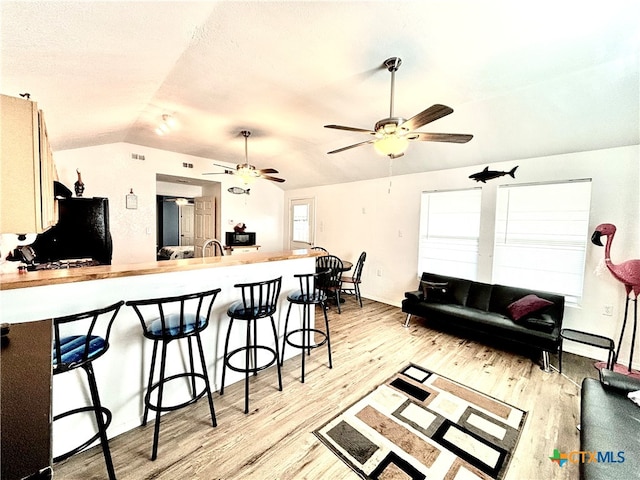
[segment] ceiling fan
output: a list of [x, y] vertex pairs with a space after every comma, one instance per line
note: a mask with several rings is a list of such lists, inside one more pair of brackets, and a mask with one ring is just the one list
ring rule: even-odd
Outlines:
[[247, 184], [258, 178], [281, 183], [286, 181], [284, 179], [271, 176], [267, 174], [279, 173], [278, 171], [272, 168], [260, 169], [256, 169], [256, 167], [248, 163], [248, 138], [252, 132], [243, 129], [240, 133], [245, 137], [245, 164], [237, 164], [235, 170], [229, 169], [229, 167], [223, 165], [213, 164], [225, 169], [224, 172], [217, 172], [203, 173], [203, 175], [229, 174], [241, 177], [244, 183]]
[[374, 138], [369, 140], [344, 147], [328, 152], [330, 154], [341, 152], [356, 147], [368, 144], [373, 144], [377, 151], [384, 155], [389, 156], [391, 159], [401, 157], [407, 149], [409, 141], [427, 141], [465, 143], [472, 139], [474, 135], [464, 134], [430, 133], [414, 131], [425, 125], [452, 113], [453, 109], [445, 105], [435, 104], [407, 120], [401, 117], [394, 116], [394, 97], [395, 73], [401, 64], [401, 59], [397, 57], [391, 57], [384, 61], [384, 65], [391, 74], [391, 86], [390, 109], [389, 117], [378, 121], [375, 125], [373, 130], [337, 125], [325, 125], [325, 128], [344, 130], [371, 134]]

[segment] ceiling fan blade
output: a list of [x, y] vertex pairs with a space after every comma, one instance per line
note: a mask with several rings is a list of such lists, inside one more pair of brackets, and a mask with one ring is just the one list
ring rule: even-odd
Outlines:
[[271, 168], [270, 168], [265, 168], [267, 169], [262, 169], [256, 171], [260, 174], [280, 173], [275, 169]]
[[435, 104], [402, 123], [400, 126], [405, 129], [412, 131], [434, 121], [452, 113], [453, 113], [453, 109], [447, 106], [439, 104]]
[[342, 130], [358, 132], [364, 133], [375, 134], [375, 132], [371, 130], [345, 126], [337, 125], [326, 125], [323, 127], [328, 128], [337, 129]]
[[437, 133], [432, 133], [414, 132], [408, 135], [410, 140], [427, 141], [441, 142], [462, 143], [466, 143], [472, 139], [474, 135], [468, 134], [459, 134]]
[[267, 175], [260, 175], [259, 179], [260, 178], [276, 182], [280, 183], [285, 182], [285, 179], [274, 177]]
[[351, 145], [338, 149], [328, 152], [328, 154], [331, 154], [340, 152], [353, 148], [363, 145], [368, 144], [374, 143], [377, 139], [373, 139], [371, 140], [370, 140]]

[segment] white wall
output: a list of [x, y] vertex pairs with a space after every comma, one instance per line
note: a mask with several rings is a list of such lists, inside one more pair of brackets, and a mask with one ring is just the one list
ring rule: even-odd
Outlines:
[[[393, 177], [391, 190], [388, 194], [389, 178], [289, 191], [285, 192], [286, 203], [295, 198], [316, 197], [316, 244], [324, 247], [342, 258], [355, 261], [362, 250], [367, 252], [362, 288], [363, 296], [394, 305], [400, 305], [405, 291], [417, 289], [418, 280], [417, 261], [420, 195], [422, 191], [468, 188], [477, 185], [467, 177], [485, 167], [480, 166]], [[640, 148], [635, 146], [490, 164], [491, 169], [506, 171], [519, 164], [516, 181], [506, 176], [483, 184], [483, 227], [481, 233], [479, 280], [490, 282], [491, 250], [497, 185], [507, 183], [523, 183], [580, 178], [593, 178], [590, 232], [600, 223], [613, 223], [619, 228], [612, 248], [612, 260], [616, 263], [632, 258], [640, 258], [640, 201], [638, 189]], [[605, 335], [618, 341], [624, 307], [624, 288], [606, 270], [600, 277], [593, 273], [600, 260], [604, 257], [604, 249], [589, 243], [585, 276], [584, 298], [580, 308], [566, 308], [564, 326]], [[604, 358], [603, 351], [567, 342], [566, 350], [597, 358]], [[602, 309], [605, 304], [614, 305], [614, 316], [602, 316]], [[628, 358], [628, 345], [623, 345], [621, 359]]]
[[[238, 178], [231, 175], [223, 175], [202, 177], [202, 173], [213, 171], [212, 160], [125, 143], [119, 143], [55, 152], [54, 157], [60, 181], [72, 190], [77, 177], [76, 168], [80, 169], [85, 186], [84, 197], [108, 197], [110, 202], [110, 218], [114, 249], [113, 264], [146, 262], [155, 260], [156, 236], [156, 210], [155, 199], [156, 193], [167, 194], [168, 190], [164, 184], [157, 190], [156, 173], [216, 181], [222, 184], [221, 214], [222, 231], [232, 231], [234, 223], [244, 222], [250, 231], [255, 231], [262, 251], [282, 251], [283, 235], [284, 194], [281, 188], [269, 181], [257, 181], [251, 185], [251, 195], [234, 195], [226, 191], [230, 186], [242, 186]], [[138, 197], [138, 210], [126, 209], [125, 199], [131, 188]], [[143, 154], [146, 160], [135, 160], [130, 157], [132, 153]], [[181, 166], [185, 162], [195, 166], [191, 169]]]

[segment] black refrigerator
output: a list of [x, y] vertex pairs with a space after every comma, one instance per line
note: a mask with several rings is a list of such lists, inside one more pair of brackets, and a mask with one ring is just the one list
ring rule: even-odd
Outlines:
[[111, 264], [112, 254], [112, 241], [109, 226], [109, 207], [108, 198], [96, 197], [88, 198], [78, 197], [58, 199], [59, 217], [58, 223], [52, 228], [38, 236], [32, 245], [38, 263], [72, 259], [92, 259], [101, 264]]

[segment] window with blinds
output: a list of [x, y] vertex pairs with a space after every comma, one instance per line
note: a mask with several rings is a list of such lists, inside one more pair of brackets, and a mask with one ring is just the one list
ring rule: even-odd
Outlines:
[[466, 190], [423, 192], [421, 198], [419, 243], [418, 262], [418, 272], [428, 272], [475, 280], [477, 276], [478, 249], [480, 226], [481, 200], [481, 188], [475, 188]]
[[567, 182], [529, 185], [499, 186], [497, 194], [493, 273], [493, 283], [550, 291], [565, 295], [568, 303], [578, 303], [582, 295], [591, 193], [591, 179]]

